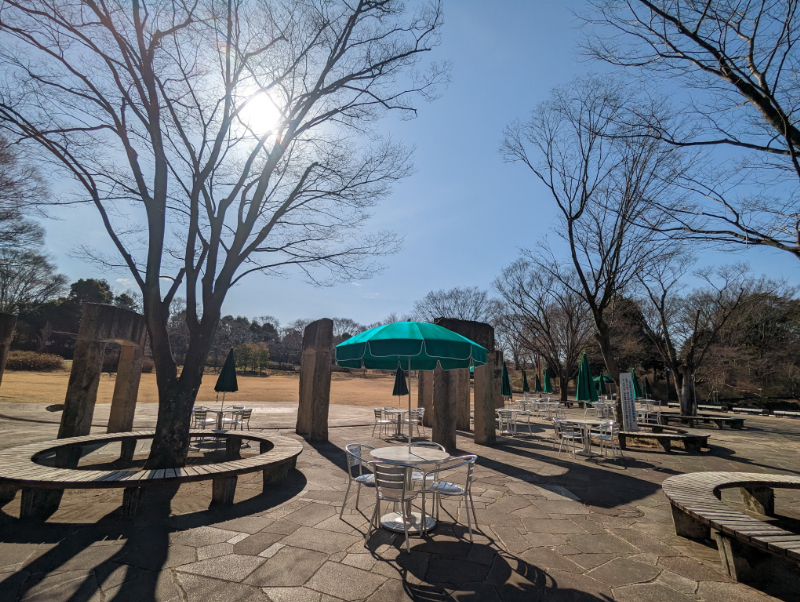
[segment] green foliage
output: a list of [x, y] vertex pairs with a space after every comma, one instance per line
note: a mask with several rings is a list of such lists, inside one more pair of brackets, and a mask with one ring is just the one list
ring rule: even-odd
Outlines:
[[109, 284], [105, 279], [99, 280], [98, 279], [80, 279], [76, 282], [70, 285], [70, 291], [69, 298], [81, 307], [86, 302], [111, 304], [114, 300], [114, 296]]
[[270, 354], [268, 345], [264, 342], [258, 342], [256, 343], [245, 343], [234, 349], [234, 353], [236, 360], [236, 366], [241, 371], [261, 374], [268, 366], [270, 359]]
[[64, 362], [61, 356], [53, 354], [39, 353], [28, 351], [15, 351], [13, 350], [9, 352], [6, 368], [11, 370], [28, 371], [52, 371], [64, 369]]

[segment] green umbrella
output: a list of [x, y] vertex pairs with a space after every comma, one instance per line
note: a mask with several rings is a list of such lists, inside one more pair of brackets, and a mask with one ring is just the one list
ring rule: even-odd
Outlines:
[[509, 376], [507, 368], [505, 361], [503, 363], [501, 382], [501, 395], [504, 397], [511, 397], [512, 393]]
[[398, 366], [396, 373], [396, 375], [393, 392], [392, 393], [393, 396], [404, 396], [409, 394], [409, 390], [406, 384], [405, 374], [401, 367]]
[[644, 379], [644, 384], [643, 388], [644, 392], [646, 398], [651, 399], [652, 399], [654, 394], [648, 379], [646, 376]]
[[607, 385], [614, 382], [612, 378], [607, 374], [603, 372], [600, 376], [594, 378], [595, 387], [600, 395], [604, 395], [608, 394], [608, 389]]
[[643, 397], [642, 390], [641, 386], [636, 377], [635, 370], [631, 368], [631, 375], [633, 387], [634, 397], [636, 399]]
[[522, 388], [523, 393], [528, 393], [530, 390], [525, 371], [523, 369], [522, 374], [523, 381]]
[[231, 348], [222, 368], [214, 388], [217, 393], [217, 400], [218, 398], [218, 393], [223, 391], [223, 397], [222, 404], [224, 407], [225, 392], [238, 392], [238, 386], [235, 368], [234, 350]]
[[582, 356], [577, 379], [577, 383], [576, 400], [581, 401], [596, 402], [598, 399], [597, 391], [594, 384], [586, 353], [583, 353]]
[[538, 373], [535, 377], [534, 384], [534, 392], [539, 393], [543, 392], [543, 390], [539, 376], [538, 377]]
[[[485, 348], [462, 336], [438, 325], [420, 322], [397, 322], [367, 330], [344, 341], [335, 347], [335, 358], [338, 365], [351, 368], [392, 369], [401, 366], [410, 370], [433, 370], [439, 365], [444, 370], [468, 368], [473, 365], [478, 366], [487, 364], [487, 352]], [[411, 396], [409, 391], [409, 413], [411, 409]], [[409, 431], [409, 444], [412, 437]]]
[[544, 375], [544, 381], [543, 392], [553, 394], [553, 389], [550, 376], [549, 368], [545, 368]]

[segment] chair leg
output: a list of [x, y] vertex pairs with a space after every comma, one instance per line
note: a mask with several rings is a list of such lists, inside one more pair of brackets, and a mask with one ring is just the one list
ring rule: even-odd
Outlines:
[[474, 504], [471, 493], [470, 489], [469, 495], [469, 499], [472, 510], [473, 517], [475, 524], [476, 530], [478, 527], [477, 516], [476, 516]]
[[406, 515], [406, 502], [400, 502], [401, 510], [401, 515], [403, 522], [407, 552], [410, 553], [410, 546], [408, 530], [408, 521]]
[[464, 497], [466, 515], [467, 515], [468, 528], [470, 537], [470, 542], [473, 543], [473, 538], [471, 522], [470, 515], [470, 509], [468, 501], [466, 491]]
[[351, 484], [351, 479], [348, 479], [348, 483], [343, 502], [341, 511], [340, 512], [340, 518], [344, 517], [343, 516], [343, 511], [346, 504]]
[[425, 537], [426, 531], [426, 506], [425, 483], [423, 479], [422, 490], [422, 494], [421, 517], [421, 524], [420, 528], [421, 532], [421, 536]]
[[372, 529], [375, 525], [374, 524], [379, 511], [380, 504], [380, 500], [376, 498], [376, 504], [372, 519], [369, 522], [365, 535], [364, 543], [364, 547], [367, 547], [367, 542]]
[[357, 481], [357, 493], [355, 506], [358, 511], [358, 506], [359, 498], [360, 494], [361, 482]]

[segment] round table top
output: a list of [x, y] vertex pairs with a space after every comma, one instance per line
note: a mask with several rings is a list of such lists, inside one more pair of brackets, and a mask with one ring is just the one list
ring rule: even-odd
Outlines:
[[449, 458], [450, 456], [447, 452], [435, 448], [419, 446], [392, 446], [388, 447], [378, 448], [370, 451], [371, 456], [377, 460], [393, 462], [399, 462], [418, 465], [440, 462]]

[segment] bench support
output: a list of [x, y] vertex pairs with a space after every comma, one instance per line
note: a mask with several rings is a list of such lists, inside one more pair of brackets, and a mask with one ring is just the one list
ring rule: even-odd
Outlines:
[[273, 465], [263, 470], [263, 480], [262, 491], [266, 492], [270, 486], [281, 484], [288, 474], [290, 470], [294, 469], [296, 465], [296, 458], [292, 458], [292, 459], [281, 464]]
[[242, 443], [241, 439], [228, 437], [226, 440], [226, 459], [235, 459], [240, 458], [240, 452]]
[[145, 489], [141, 487], [130, 487], [124, 489], [123, 494], [122, 516], [125, 518], [135, 518], [139, 507], [144, 497], [144, 493]]
[[0, 507], [4, 506], [15, 498], [16, 493], [19, 488], [18, 486], [8, 483], [0, 483]]
[[710, 539], [710, 528], [696, 520], [688, 514], [673, 504], [671, 506], [672, 516], [675, 528], [676, 535], [690, 539], [703, 541]]
[[740, 487], [742, 500], [747, 510], [768, 516], [775, 516], [774, 503], [774, 492], [772, 488], [768, 487]]
[[120, 460], [127, 462], [132, 462], [137, 443], [136, 440], [125, 440], [121, 442], [121, 447]]
[[234, 499], [237, 481], [237, 476], [222, 476], [213, 478], [212, 489], [212, 505], [231, 505]]
[[671, 442], [669, 439], [657, 438], [656, 441], [661, 448], [665, 453], [670, 453], [671, 451]]
[[718, 531], [713, 531], [712, 535], [717, 543], [721, 561], [727, 574], [737, 582], [748, 583], [756, 581], [770, 581], [772, 576], [773, 559], [772, 554], [762, 551], [750, 545], [744, 544]]
[[700, 439], [688, 438], [683, 440], [684, 447], [687, 452], [690, 451], [700, 453], [702, 446], [702, 442]]
[[63, 494], [63, 490], [59, 489], [48, 489], [42, 488], [22, 487], [22, 493], [20, 515], [21, 519], [33, 518], [45, 520], [51, 516], [58, 510]]

